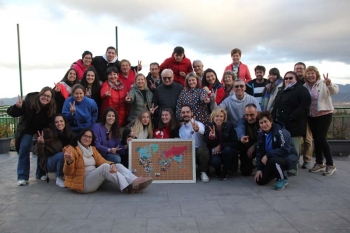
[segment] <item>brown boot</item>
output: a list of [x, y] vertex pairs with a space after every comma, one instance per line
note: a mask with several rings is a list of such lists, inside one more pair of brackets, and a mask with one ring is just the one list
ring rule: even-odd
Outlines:
[[131, 185], [128, 186], [128, 193], [131, 193], [140, 192], [144, 190], [146, 188], [153, 182], [153, 178], [149, 177], [143, 178], [144, 177], [139, 177], [133, 181]]

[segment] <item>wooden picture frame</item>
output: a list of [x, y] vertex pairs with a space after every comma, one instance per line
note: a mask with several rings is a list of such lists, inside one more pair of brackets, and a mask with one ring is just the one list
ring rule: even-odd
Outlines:
[[133, 139], [129, 144], [129, 168], [136, 176], [151, 177], [154, 179], [153, 183], [196, 183], [196, 174], [195, 151], [195, 144], [193, 139]]

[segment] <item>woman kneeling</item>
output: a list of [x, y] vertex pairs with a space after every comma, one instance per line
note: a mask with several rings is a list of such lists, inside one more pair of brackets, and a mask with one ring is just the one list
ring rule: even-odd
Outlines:
[[151, 184], [153, 180], [151, 177], [144, 178], [140, 177], [137, 177], [121, 164], [115, 164], [104, 159], [97, 150], [94, 145], [95, 140], [95, 136], [90, 129], [83, 129], [78, 136], [77, 145], [65, 147], [64, 150], [64, 155], [65, 161], [63, 171], [65, 175], [65, 186], [73, 190], [83, 193], [88, 193], [96, 191], [103, 182], [104, 180], [108, 180], [114, 183], [123, 191], [127, 189], [129, 193], [132, 193], [141, 191]]
[[277, 121], [273, 122], [271, 112], [265, 111], [259, 114], [257, 118], [258, 119], [261, 130], [258, 135], [258, 139], [256, 151], [256, 163], [257, 171], [255, 177], [256, 184], [264, 185], [276, 178], [277, 182], [273, 189], [277, 190], [284, 189], [288, 183], [288, 178], [285, 172], [295, 167], [298, 159], [297, 153], [289, 132], [284, 128], [283, 124]]

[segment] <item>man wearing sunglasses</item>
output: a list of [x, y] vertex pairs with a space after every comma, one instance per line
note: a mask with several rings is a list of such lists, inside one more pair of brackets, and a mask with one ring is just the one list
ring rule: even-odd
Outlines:
[[[256, 98], [246, 93], [245, 94], [246, 86], [244, 81], [240, 79], [236, 79], [233, 83], [234, 93], [222, 101], [219, 106], [225, 108], [227, 112], [228, 117], [228, 121], [232, 122], [236, 130], [238, 120], [244, 116], [244, 109], [246, 105], [251, 104], [255, 104], [256, 107], [257, 105], [257, 111], [261, 111], [260, 105], [259, 104]], [[216, 106], [215, 100], [212, 105]]]
[[162, 109], [167, 107], [172, 109], [174, 113], [175, 111], [176, 113], [176, 108], [178, 96], [179, 96], [183, 88], [181, 84], [174, 82], [174, 75], [172, 70], [170, 69], [164, 69], [161, 74], [162, 80], [162, 84], [157, 87], [154, 93], [152, 103], [154, 107], [156, 109], [153, 116], [153, 122], [151, 122], [155, 124], [155, 128], [158, 124], [158, 123], [160, 115]]

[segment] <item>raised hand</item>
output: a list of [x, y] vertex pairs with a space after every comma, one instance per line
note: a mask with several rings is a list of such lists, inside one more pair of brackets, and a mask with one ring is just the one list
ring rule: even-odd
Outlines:
[[106, 97], [110, 97], [111, 95], [111, 86], [109, 89], [105, 94]]
[[86, 94], [85, 95], [89, 97], [91, 97], [91, 89], [90, 88], [86, 88]]
[[154, 107], [154, 103], [152, 103], [152, 107], [150, 109], [150, 113], [153, 115], [155, 111], [158, 107], [159, 106]]
[[117, 152], [118, 151], [122, 149], [123, 148], [119, 147], [119, 144], [117, 147], [113, 148], [111, 148], [111, 152], [112, 154], [116, 154]]
[[130, 102], [131, 102], [132, 99], [131, 98], [129, 92], [127, 92], [127, 94], [125, 98], [125, 101]]
[[54, 87], [55, 92], [60, 92], [61, 90], [60, 91], [60, 87], [59, 83], [54, 83], [55, 87], [55, 89]]
[[69, 102], [70, 106], [70, 113], [73, 114], [76, 112], [75, 103], [75, 101], [72, 102], [74, 103]]
[[44, 135], [43, 130], [40, 134], [40, 131], [37, 131], [38, 135], [37, 142], [44, 143]]
[[152, 91], [156, 89], [156, 83], [154, 80], [152, 83], [152, 80], [149, 80], [150, 84], [151, 83], [150, 87], [150, 91], [151, 89]]
[[73, 162], [73, 156], [71, 150], [65, 148], [64, 153], [64, 159], [69, 163]]
[[18, 108], [22, 108], [23, 102], [23, 98], [18, 95], [18, 102], [17, 100], [16, 105]]
[[326, 86], [329, 86], [331, 83], [331, 81], [328, 77], [328, 72], [325, 76], [323, 73], [324, 80], [324, 84], [325, 82]]
[[182, 77], [186, 77], [186, 73], [181, 71], [179, 73]]
[[142, 61], [138, 60], [138, 64], [136, 72], [137, 74], [142, 68], [142, 63], [141, 65]]
[[135, 136], [134, 128], [133, 127], [129, 128], [131, 129], [131, 131], [129, 135], [129, 137], [134, 138]]
[[191, 118], [192, 129], [196, 132], [198, 132], [199, 128], [197, 121], [196, 123], [196, 118], [194, 115], [192, 119]]
[[212, 126], [214, 127], [210, 127], [209, 125], [210, 132], [209, 133], [209, 137], [215, 138], [216, 137], [215, 130], [215, 125]]
[[215, 90], [214, 93], [211, 94], [211, 102], [216, 102], [216, 98], [217, 90]]
[[249, 136], [244, 136], [239, 140], [244, 144], [249, 142]]

